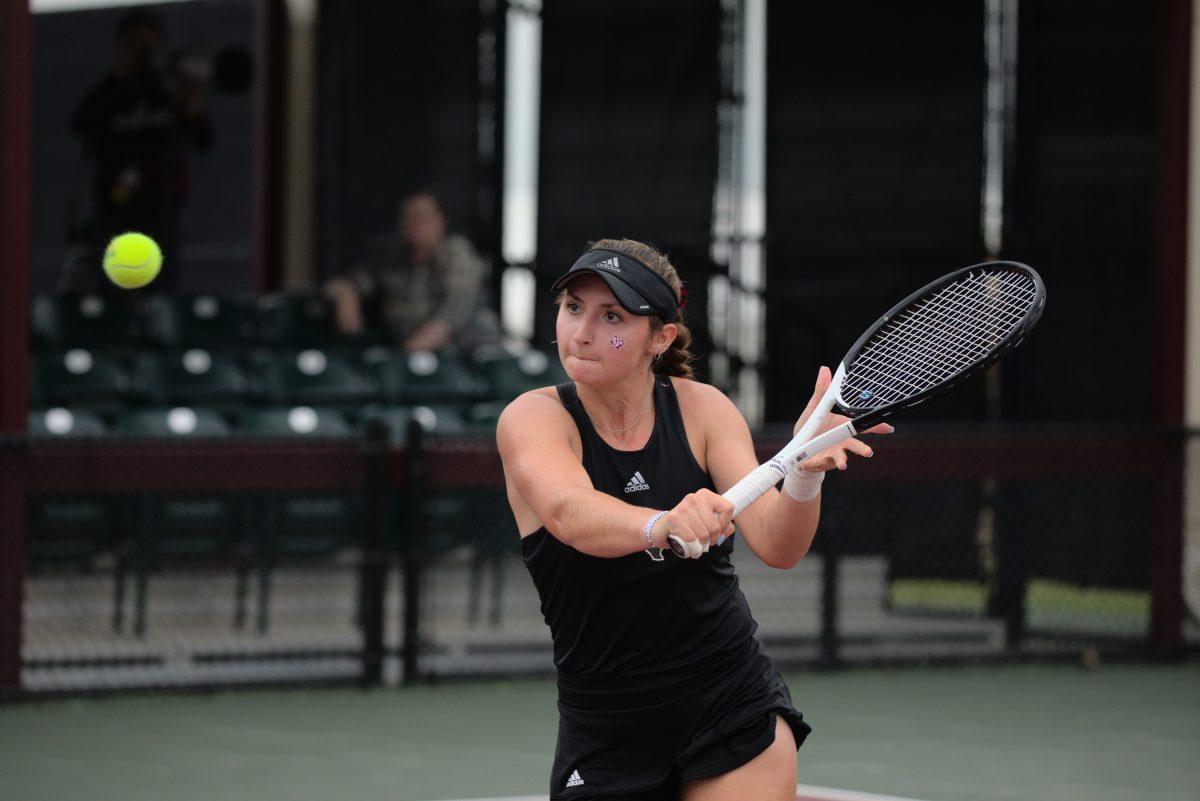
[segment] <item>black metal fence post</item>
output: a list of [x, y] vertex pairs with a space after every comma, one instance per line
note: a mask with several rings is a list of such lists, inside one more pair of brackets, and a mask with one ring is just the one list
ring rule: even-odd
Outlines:
[[419, 676], [420, 614], [421, 537], [424, 531], [423, 497], [425, 478], [423, 443], [424, 428], [414, 419], [408, 422], [406, 441], [404, 485], [404, 512], [405, 522], [401, 541], [403, 580], [402, 659], [402, 683], [406, 685], [416, 682]]
[[1009, 524], [998, 514], [994, 534], [996, 544], [997, 568], [996, 609], [1005, 626], [1005, 646], [1008, 651], [1015, 652], [1021, 647], [1026, 631], [1026, 597], [1028, 586], [1028, 578], [1025, 550], [1028, 544], [1018, 526]]
[[822, 553], [822, 592], [820, 645], [821, 653], [820, 660], [823, 667], [833, 667], [840, 663], [840, 638], [838, 628], [838, 610], [840, 583], [839, 579], [840, 556], [837, 550], [836, 536], [826, 536]]
[[21, 693], [22, 639], [24, 588], [24, 572], [26, 567], [27, 511], [27, 444], [23, 436], [0, 433], [0, 700], [17, 697]]
[[367, 426], [365, 448], [366, 467], [365, 474], [366, 514], [363, 535], [360, 581], [360, 609], [363, 641], [361, 687], [376, 687], [382, 683], [382, 670], [384, 655], [384, 613], [386, 580], [389, 563], [387, 536], [389, 525], [389, 500], [391, 496], [390, 428], [384, 420], [375, 419]]

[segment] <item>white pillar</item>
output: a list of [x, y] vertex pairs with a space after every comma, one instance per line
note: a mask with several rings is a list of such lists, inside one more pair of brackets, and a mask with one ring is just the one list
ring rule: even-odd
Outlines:
[[[1187, 175], [1189, 181], [1186, 258], [1186, 284], [1184, 376], [1185, 393], [1184, 422], [1189, 429], [1200, 429], [1200, 171], [1195, 157], [1200, 150], [1200, 28], [1200, 0], [1193, 0], [1191, 42], [1191, 89]], [[1183, 593], [1185, 601], [1195, 619], [1200, 621], [1200, 438], [1193, 437], [1188, 440], [1185, 469]]]
[[763, 421], [765, 401], [761, 367], [765, 342], [765, 306], [762, 295], [767, 289], [762, 241], [766, 226], [765, 162], [766, 158], [766, 34], [767, 9], [766, 0], [745, 0], [741, 73], [743, 98], [738, 191], [741, 199], [737, 206], [737, 227], [741, 239], [737, 248], [738, 279], [746, 291], [740, 293], [741, 355], [746, 364], [738, 384], [740, 405], [751, 426], [758, 427]]
[[502, 224], [502, 257], [508, 265], [501, 279], [501, 318], [505, 333], [518, 340], [531, 338], [534, 326], [536, 279], [531, 267], [536, 257], [538, 198], [538, 167], [540, 114], [541, 0], [524, 0], [509, 6], [506, 19], [505, 72], [504, 177]]
[[[713, 382], [724, 386], [752, 427], [761, 425], [765, 404], [761, 366], [765, 348], [765, 267], [762, 241], [766, 226], [766, 0], [722, 0], [722, 72], [727, 85], [723, 87], [737, 100], [723, 100], [717, 110], [719, 128], [718, 174], [714, 190], [712, 258], [728, 266], [728, 279], [716, 275], [709, 283], [709, 316], [716, 351], [710, 362]], [[742, 369], [732, 373], [731, 357], [742, 361]]]

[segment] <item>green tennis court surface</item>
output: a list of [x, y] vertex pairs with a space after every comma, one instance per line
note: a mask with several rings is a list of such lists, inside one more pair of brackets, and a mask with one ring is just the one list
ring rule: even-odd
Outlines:
[[[555, 733], [554, 684], [543, 679], [359, 692], [351, 690], [274, 691], [40, 702], [0, 707], [0, 798], [18, 801], [105, 800], [340, 799], [375, 801], [533, 797], [545, 792]], [[838, 801], [869, 801], [862, 793], [931, 801], [1025, 801], [1200, 800], [1200, 664], [1173, 667], [1133, 666], [879, 670], [788, 674], [793, 695], [815, 730], [799, 757], [800, 797]]]

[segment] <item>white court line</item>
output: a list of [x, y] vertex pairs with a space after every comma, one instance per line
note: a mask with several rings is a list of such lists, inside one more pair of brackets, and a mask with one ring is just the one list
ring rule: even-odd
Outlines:
[[520, 797], [500, 797], [490, 798], [468, 799], [452, 799], [446, 801], [547, 801], [548, 796], [524, 796]]
[[799, 796], [809, 795], [827, 801], [919, 801], [915, 799], [893, 796], [807, 785], [797, 785], [797, 792]]
[[[797, 786], [797, 795], [802, 798], [807, 797], [821, 799], [821, 801], [919, 801], [915, 799], [822, 787], [801, 784]], [[447, 801], [547, 801], [548, 796], [537, 796], [503, 797], [468, 799], [456, 799]]]

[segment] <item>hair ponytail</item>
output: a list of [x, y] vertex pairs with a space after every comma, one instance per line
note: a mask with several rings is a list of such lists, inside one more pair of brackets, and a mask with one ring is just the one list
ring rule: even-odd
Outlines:
[[[682, 311], [677, 314], [675, 322], [677, 329], [677, 334], [675, 339], [672, 343], [651, 366], [655, 374], [695, 379], [694, 371], [691, 364], [696, 358], [688, 349], [693, 336], [684, 321]], [[656, 318], [657, 328], [662, 328], [662, 322]]]

